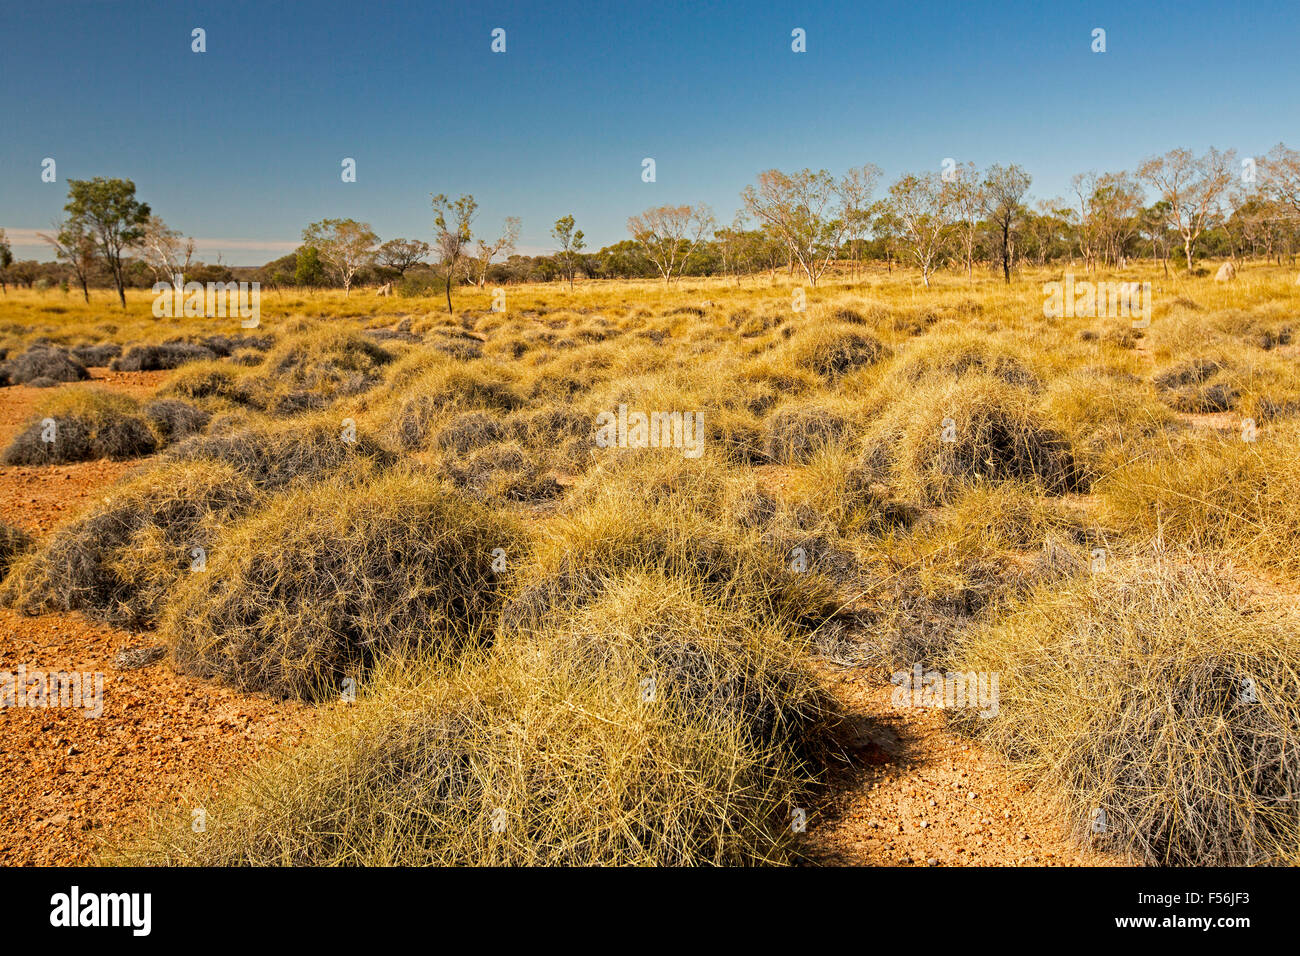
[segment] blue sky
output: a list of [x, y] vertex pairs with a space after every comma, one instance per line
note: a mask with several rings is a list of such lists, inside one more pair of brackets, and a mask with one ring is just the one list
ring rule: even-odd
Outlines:
[[[522, 251], [548, 251], [553, 220], [572, 213], [593, 249], [626, 238], [626, 217], [656, 204], [706, 201], [727, 221], [739, 205], [738, 194], [764, 168], [844, 168], [872, 161], [891, 179], [906, 171], [939, 167], [943, 159], [1020, 164], [1034, 176], [1033, 196], [1063, 195], [1076, 171], [1126, 168], [1175, 146], [1232, 148], [1256, 156], [1280, 140], [1300, 148], [1300, 2], [1261, 2], [1239, 7], [1197, 0], [1174, 3], [874, 3], [548, 3], [336, 2], [62, 3], [7, 4], [0, 14], [0, 220], [20, 257], [50, 257], [32, 237], [62, 211], [69, 177], [126, 176], [168, 224], [200, 239], [200, 257], [256, 265], [290, 249], [306, 223], [329, 216], [367, 220], [382, 237], [431, 238], [430, 193], [472, 193], [481, 203], [477, 227], [491, 233], [511, 214], [523, 218]], [[807, 53], [792, 53], [790, 34], [798, 26], [807, 32]], [[490, 52], [491, 30], [506, 29], [507, 53]], [[206, 29], [207, 53], [191, 53], [192, 28]], [[57, 184], [39, 179], [44, 157], [57, 160]], [[642, 157], [656, 159], [657, 182], [641, 182]], [[357, 183], [340, 181], [344, 157], [357, 160]], [[1091, 52], [1091, 32], [1107, 30], [1107, 53]]]

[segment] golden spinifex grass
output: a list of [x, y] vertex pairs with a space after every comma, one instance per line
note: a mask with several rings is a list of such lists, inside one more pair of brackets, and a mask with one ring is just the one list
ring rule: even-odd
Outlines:
[[316, 699], [336, 694], [346, 678], [359, 679], [378, 657], [419, 653], [431, 647], [459, 647], [474, 640], [488, 624], [503, 589], [503, 577], [493, 569], [494, 550], [506, 555], [521, 549], [515, 525], [429, 478], [400, 469], [382, 473], [364, 467], [306, 486], [298, 485], [264, 501], [258, 513], [225, 527], [209, 558], [207, 569], [180, 582], [160, 621], [177, 667], [184, 672], [219, 677], [243, 689]]
[[1045, 415], [1070, 437], [1072, 455], [1081, 471], [1081, 479], [1089, 484], [1125, 469], [1152, 454], [1161, 454], [1170, 436], [1186, 430], [1185, 425], [1173, 411], [1156, 397], [1150, 384], [1126, 364], [1091, 365], [1064, 372], [1048, 382], [1042, 404]]
[[613, 458], [592, 470], [571, 494], [568, 508], [537, 532], [528, 562], [519, 570], [504, 612], [508, 627], [527, 630], [543, 627], [554, 605], [589, 601], [600, 595], [609, 582], [629, 571], [654, 571], [671, 575], [692, 575], [720, 602], [745, 609], [759, 620], [814, 627], [836, 610], [835, 593], [813, 558], [805, 571], [794, 570], [787, 561], [786, 541], [773, 539], [775, 514], [751, 523], [744, 520], [743, 479], [728, 483], [725, 463], [668, 458], [641, 451]]
[[90, 377], [88, 370], [73, 354], [63, 349], [41, 343], [34, 343], [30, 347], [0, 363], [0, 384], [27, 384], [36, 387], [53, 387], [62, 382], [72, 382], [84, 380]]
[[257, 497], [252, 483], [227, 464], [204, 460], [160, 465], [117, 486], [84, 514], [62, 525], [41, 542], [41, 547], [17, 560], [0, 588], [0, 596], [8, 604], [30, 614], [73, 609], [94, 618], [120, 624], [153, 625], [180, 579], [195, 560], [194, 549], [212, 549], [223, 523], [251, 506]]
[[0, 522], [0, 574], [6, 574], [16, 559], [31, 549], [33, 542], [31, 536], [21, 529], [4, 522]]
[[919, 500], [938, 502], [947, 500], [962, 487], [981, 482], [1035, 481], [1047, 495], [1083, 490], [1085, 485], [1068, 440], [1037, 411], [1037, 399], [1028, 390], [983, 373], [967, 374], [954, 382], [940, 381], [900, 398], [873, 424], [869, 455], [892, 470], [892, 480], [903, 493]]
[[168, 448], [163, 456], [166, 461], [219, 461], [231, 465], [242, 476], [264, 490], [281, 488], [287, 485], [311, 483], [345, 467], [359, 468], [368, 465], [389, 466], [397, 457], [373, 437], [361, 431], [356, 433], [338, 417], [324, 412], [313, 416], [299, 416], [290, 420], [238, 419], [224, 423], [227, 427], [209, 428], [207, 434], [193, 436]]
[[277, 343], [266, 352], [254, 351], [232, 355], [226, 360], [197, 360], [183, 365], [164, 387], [161, 394], [205, 401], [214, 412], [241, 408], [257, 410], [280, 416], [325, 408], [336, 397], [364, 392], [379, 382], [383, 368], [393, 361], [395, 354], [357, 330], [334, 328], [303, 319], [286, 322]]
[[503, 631], [489, 652], [470, 652], [458, 661], [406, 659], [379, 670], [353, 705], [332, 705], [310, 744], [264, 762], [213, 806], [209, 804], [205, 832], [193, 833], [188, 819], [159, 816], [145, 835], [111, 855], [117, 862], [209, 864], [538, 865], [542, 864], [665, 865], [782, 863], [796, 851], [792, 812], [806, 806], [816, 771], [816, 726], [829, 712], [791, 637], [715, 600], [691, 577], [630, 573], [618, 578], [594, 604], [557, 606], [545, 627], [522, 638]]
[[1002, 619], [969, 632], [954, 657], [959, 670], [1000, 674], [1000, 706], [994, 718], [967, 717], [965, 725], [1035, 772], [1062, 795], [1075, 836], [1154, 864], [1214, 864], [1295, 863], [1300, 857], [1300, 750], [1300, 621], [1291, 602], [1252, 593], [1230, 566], [1198, 563], [1186, 553], [1146, 553], [1060, 588], [1038, 589]]
[[[162, 449], [126, 486], [16, 559], [3, 593], [23, 610], [70, 607], [144, 624], [161, 618], [185, 665], [239, 685], [329, 700], [345, 674], [362, 680], [355, 710], [325, 704], [308, 745], [230, 795], [231, 827], [206, 849], [187, 835], [153, 844], [166, 860], [724, 862], [787, 859], [781, 801], [804, 785], [802, 720], [755, 745], [750, 720], [699, 688], [778, 666], [770, 655], [831, 649], [840, 661], [952, 667], [977, 633], [1016, 698], [1025, 735], [1067, 710], [1108, 742], [1100, 751], [1055, 732], [1007, 749], [1063, 793], [1114, 784], [1120, 821], [1108, 844], [1141, 859], [1227, 860], [1232, 828], [1252, 827], [1251, 861], [1281, 859], [1289, 824], [1263, 803], [1293, 786], [1287, 759], [1267, 760], [1274, 725], [1232, 724], [1245, 764], [1200, 757], [1225, 743], [1216, 723], [1176, 721], [1168, 732], [1189, 771], [1171, 792], [1144, 749], [1118, 744], [1165, 720], [1155, 701], [1211, 712], [1187, 660], [1280, 676], [1297, 658], [1273, 627], [1232, 643], [1221, 660], [1204, 642], [1237, 618], [1198, 583], [1147, 585], [1139, 564], [1115, 593], [1091, 569], [1142, 553], [1151, 537], [1187, 550], [1178, 562], [1195, 569], [1233, 554], [1238, 580], [1294, 590], [1300, 387], [1293, 330], [1300, 294], [1290, 271], [1252, 262], [1232, 284], [1137, 265], [1115, 279], [1153, 282], [1150, 326], [1118, 317], [1045, 317], [1042, 286], [1062, 272], [1027, 269], [1012, 283], [940, 274], [926, 290], [908, 270], [827, 277], [798, 312], [790, 277], [509, 286], [505, 312], [491, 312], [491, 289], [462, 289], [454, 317], [436, 299], [268, 291], [257, 345], [216, 342], [206, 320], [151, 319], [146, 295], [130, 294], [126, 311], [22, 291], [10, 295], [0, 341], [10, 358], [45, 340], [88, 358], [177, 339], [216, 353], [170, 372], [155, 397], [182, 405], [106, 406], [109, 418], [143, 419]], [[703, 655], [672, 651], [704, 681], [646, 725], [623, 699], [688, 630], [730, 636]], [[597, 421], [619, 411], [691, 414], [704, 427], [698, 458], [683, 447], [600, 447]], [[1179, 596], [1178, 627], [1160, 633], [1169, 668], [1142, 667], [1142, 696], [1110, 630], [1142, 630], [1161, 604], [1146, 593]], [[1087, 661], [1081, 682], [1028, 693], [1058, 651]], [[1199, 839], [1155, 813], [1160, 800], [1196, 817]], [[499, 807], [522, 826], [505, 842], [490, 824]], [[207, 576], [188, 570], [195, 543], [208, 553]], [[1065, 650], [1033, 628], [1050, 613]], [[803, 701], [787, 678], [753, 680]], [[506, 570], [479, 573], [500, 546]]]
[[1293, 576], [1300, 567], [1300, 514], [1294, 505], [1300, 497], [1300, 428], [1293, 419], [1259, 430], [1253, 441], [1245, 441], [1239, 431], [1200, 430], [1171, 445], [1161, 454], [1153, 453], [1112, 474], [1098, 489], [1119, 522], [1136, 532], [1158, 533], [1170, 542], [1204, 551], [1224, 552], [1252, 560], [1256, 566], [1267, 571], [1277, 569]]
[[956, 640], [971, 625], [997, 619], [1009, 602], [1037, 584], [1058, 582], [1088, 568], [1092, 547], [1109, 543], [1107, 530], [1060, 499], [1045, 498], [1033, 483], [980, 484], [962, 492], [942, 510], [882, 529], [857, 547], [857, 556], [863, 567], [856, 605], [858, 617], [874, 636], [857, 654], [896, 671], [920, 663], [927, 668], [950, 665]]
[[29, 424], [4, 450], [4, 463], [11, 465], [34, 465], [57, 464], [103, 458], [128, 459], [150, 454], [160, 446], [158, 436], [133, 399], [91, 385], [57, 390], [41, 403]]

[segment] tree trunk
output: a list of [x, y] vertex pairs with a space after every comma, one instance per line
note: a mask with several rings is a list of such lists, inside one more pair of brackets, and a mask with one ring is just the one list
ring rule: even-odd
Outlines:
[[1004, 270], [1004, 277], [1006, 284], [1010, 284], [1010, 251], [1009, 220], [1003, 225], [1003, 243], [1002, 254]]

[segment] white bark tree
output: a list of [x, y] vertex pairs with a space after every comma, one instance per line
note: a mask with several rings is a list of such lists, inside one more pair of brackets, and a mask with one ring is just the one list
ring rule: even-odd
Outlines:
[[475, 258], [478, 286], [482, 287], [485, 283], [488, 270], [495, 257], [503, 253], [508, 257], [515, 247], [521, 228], [521, 220], [517, 217], [506, 217], [503, 234], [490, 242], [483, 239], [477, 240], [477, 254]]
[[980, 224], [986, 203], [984, 187], [974, 163], [968, 162], [957, 167], [956, 177], [952, 184], [954, 218], [968, 277], [973, 275], [974, 252]]
[[1300, 217], [1300, 153], [1279, 142], [1260, 163], [1262, 178], [1261, 186], [1265, 194], [1275, 202], [1287, 207], [1295, 216]]
[[191, 263], [195, 247], [194, 238], [184, 238], [179, 231], [172, 229], [157, 215], [151, 215], [143, 227], [143, 234], [138, 241], [137, 250], [158, 281], [172, 282], [175, 275], [184, 275]]
[[840, 182], [841, 211], [845, 222], [844, 240], [850, 245], [850, 254], [854, 280], [857, 278], [861, 247], [870, 231], [872, 200], [882, 171], [871, 163], [858, 167], [850, 168]]
[[360, 269], [373, 262], [378, 237], [367, 223], [361, 223], [351, 219], [326, 219], [310, 225], [303, 231], [303, 243], [315, 248], [326, 269], [345, 289], [345, 296], [350, 295], [350, 286]]
[[837, 180], [826, 170], [813, 171], [808, 169], [789, 174], [773, 169], [761, 173], [757, 184], [746, 187], [741, 196], [745, 208], [785, 243], [792, 262], [798, 262], [809, 282], [814, 287], [839, 252], [841, 244], [851, 228], [855, 213], [865, 205], [879, 171], [871, 166], [865, 166]]
[[905, 175], [890, 187], [886, 203], [888, 214], [898, 222], [901, 241], [922, 272], [923, 284], [927, 287], [941, 255], [946, 237], [953, 225], [957, 208], [957, 200], [953, 183], [945, 182], [938, 172]]
[[1190, 150], [1179, 148], [1144, 162], [1138, 172], [1139, 178], [1157, 190], [1167, 206], [1168, 223], [1182, 236], [1187, 267], [1192, 269], [1192, 250], [1196, 239], [1216, 222], [1220, 214], [1220, 204], [1233, 179], [1235, 153], [1230, 150], [1222, 152], [1212, 148], [1203, 156], [1197, 158]]
[[706, 205], [663, 206], [650, 209], [628, 219], [627, 228], [648, 259], [654, 264], [665, 284], [669, 283], [675, 274], [681, 275], [695, 249], [716, 224], [711, 209]]

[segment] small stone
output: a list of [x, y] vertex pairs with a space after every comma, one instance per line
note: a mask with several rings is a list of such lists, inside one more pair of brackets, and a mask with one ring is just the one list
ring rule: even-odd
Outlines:
[[165, 645], [153, 645], [125, 649], [116, 655], [114, 663], [117, 668], [123, 670], [129, 670], [143, 668], [160, 660], [167, 655], [167, 649]]

